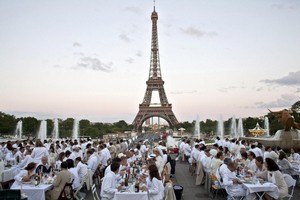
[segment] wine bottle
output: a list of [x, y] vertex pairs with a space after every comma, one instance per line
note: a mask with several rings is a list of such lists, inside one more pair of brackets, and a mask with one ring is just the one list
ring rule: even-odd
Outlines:
[[140, 182], [136, 181], [135, 186], [135, 192], [138, 193], [139, 191], [139, 183]]
[[127, 188], [128, 184], [128, 175], [126, 173], [125, 178], [125, 183], [124, 183]]

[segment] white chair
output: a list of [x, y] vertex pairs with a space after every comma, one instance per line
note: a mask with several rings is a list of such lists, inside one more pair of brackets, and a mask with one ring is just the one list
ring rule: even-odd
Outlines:
[[[283, 174], [284, 179], [288, 187], [289, 188], [291, 187], [292, 189], [289, 189], [289, 191], [289, 192], [288, 196], [285, 197], [289, 199], [287, 200], [289, 200], [293, 197], [294, 189], [294, 188], [296, 184], [296, 180], [292, 178], [293, 177], [288, 174]], [[291, 193], [290, 191], [291, 190]]]
[[89, 173], [87, 172], [82, 178], [80, 185], [75, 191], [74, 193], [74, 197], [76, 200], [80, 200], [84, 198], [81, 197], [80, 199], [78, 196], [80, 194], [78, 194], [82, 188], [84, 184], [86, 184], [88, 181], [89, 177]]
[[99, 196], [97, 192], [95, 184], [94, 185], [93, 183], [92, 187], [91, 191], [92, 189], [93, 200], [100, 200]]

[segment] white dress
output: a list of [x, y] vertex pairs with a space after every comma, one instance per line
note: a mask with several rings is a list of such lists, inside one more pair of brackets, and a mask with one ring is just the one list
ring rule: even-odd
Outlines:
[[162, 181], [157, 179], [157, 178], [154, 177], [151, 182], [148, 178], [147, 184], [149, 192], [149, 200], [162, 200], [164, 196], [164, 187]]
[[48, 149], [47, 151], [46, 147], [34, 147], [33, 152], [32, 150], [31, 157], [35, 160], [33, 161], [37, 163], [41, 162], [41, 158], [45, 156], [48, 156], [49, 154]]

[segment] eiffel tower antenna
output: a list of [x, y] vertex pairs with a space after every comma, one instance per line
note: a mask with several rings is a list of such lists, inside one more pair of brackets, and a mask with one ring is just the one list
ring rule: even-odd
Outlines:
[[[143, 122], [152, 117], [157, 117], [165, 119], [169, 124], [171, 126], [178, 124], [178, 121], [174, 114], [172, 110], [172, 104], [169, 103], [164, 89], [164, 82], [162, 79], [160, 64], [159, 54], [158, 35], [157, 27], [158, 15], [155, 9], [155, 0], [154, 1], [154, 9], [151, 15], [152, 25], [151, 53], [150, 66], [148, 81], [146, 82], [147, 86], [143, 101], [139, 106], [139, 111], [133, 122], [134, 129], [138, 131], [142, 129]], [[155, 106], [151, 105], [152, 91], [158, 91], [159, 96], [160, 104], [159, 106], [155, 105]]]

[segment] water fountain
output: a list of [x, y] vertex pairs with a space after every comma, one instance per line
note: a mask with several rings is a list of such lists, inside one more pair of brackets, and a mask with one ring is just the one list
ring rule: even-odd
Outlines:
[[[272, 115], [274, 115], [283, 126], [284, 128], [280, 130], [277, 130], [277, 131], [274, 136], [270, 137], [245, 137], [241, 138], [244, 139], [249, 143], [257, 142], [261, 143], [265, 146], [278, 146], [285, 150], [287, 150], [292, 147], [299, 148], [300, 148], [300, 123], [295, 121], [294, 117], [291, 114], [293, 113], [289, 110], [285, 109], [283, 110], [274, 112], [270, 110], [269, 110]], [[267, 119], [265, 119], [265, 123], [267, 123]], [[267, 128], [267, 126], [264, 127]]]
[[22, 121], [20, 121], [22, 120], [18, 121], [16, 128], [15, 134], [16, 136], [16, 138], [21, 139], [22, 137], [22, 132], [23, 130], [22, 125]]
[[234, 115], [231, 119], [231, 129], [230, 130], [231, 136], [237, 138], [238, 134], [237, 136], [237, 128], [235, 116]]
[[78, 139], [79, 133], [79, 120], [75, 119], [74, 120], [73, 128], [72, 139]]
[[43, 142], [47, 137], [47, 122], [46, 120], [42, 120], [40, 124], [40, 126], [38, 134], [38, 139], [39, 139]]
[[243, 124], [242, 118], [239, 118], [238, 123], [238, 129], [237, 130], [239, 138], [240, 137], [244, 137], [244, 133]]
[[270, 137], [268, 136], [270, 136], [269, 125], [269, 121], [267, 115], [264, 119], [264, 128], [266, 131], [266, 136]]
[[220, 138], [222, 141], [224, 138], [224, 124], [222, 116], [220, 116], [220, 118], [218, 122], [217, 133], [217, 134]]
[[196, 120], [195, 124], [195, 128], [194, 135], [197, 136], [197, 139], [200, 139], [200, 123], [199, 116], [198, 114]]
[[59, 128], [58, 119], [56, 119], [58, 118], [54, 119], [54, 128], [52, 133], [52, 137], [53, 135], [56, 141], [57, 140], [59, 139]]

